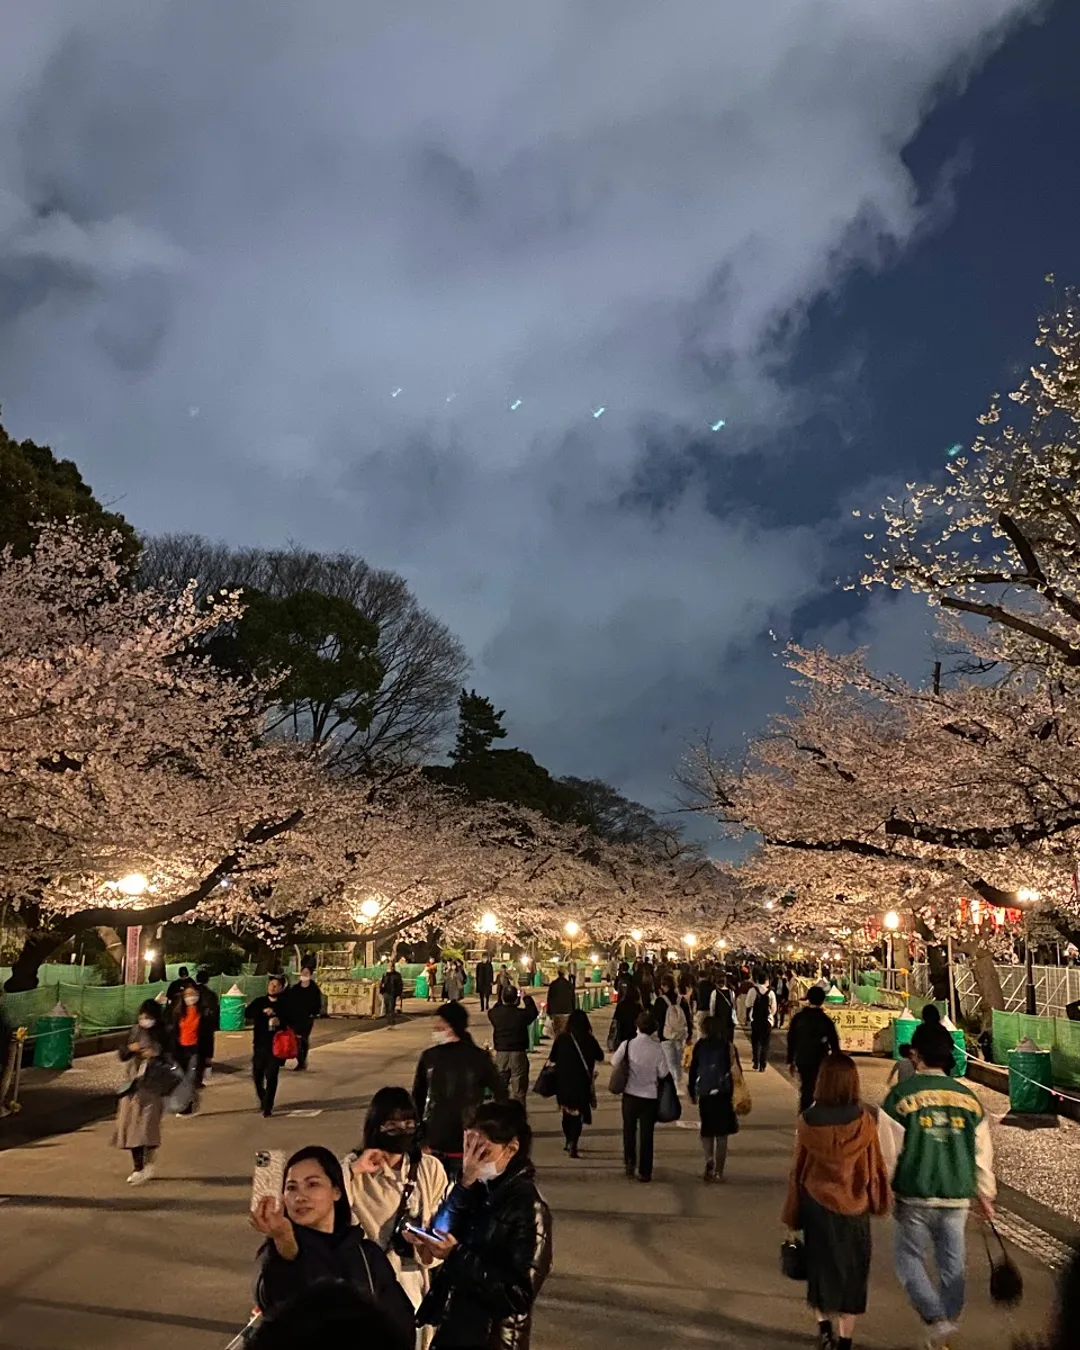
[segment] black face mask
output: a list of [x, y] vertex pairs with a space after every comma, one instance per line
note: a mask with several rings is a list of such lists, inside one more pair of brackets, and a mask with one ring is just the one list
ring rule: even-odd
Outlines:
[[408, 1131], [381, 1131], [374, 1137], [371, 1147], [392, 1154], [406, 1154], [411, 1153], [417, 1143], [417, 1133], [416, 1128]]

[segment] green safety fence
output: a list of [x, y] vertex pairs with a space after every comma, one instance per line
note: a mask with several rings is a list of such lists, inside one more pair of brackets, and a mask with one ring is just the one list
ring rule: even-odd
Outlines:
[[[169, 987], [166, 983], [109, 986], [43, 982], [36, 990], [5, 994], [0, 1002], [5, 1019], [10, 1026], [28, 1026], [32, 1031], [37, 1018], [49, 1015], [59, 1002], [76, 1019], [78, 1035], [94, 1035], [105, 1031], [129, 1028], [136, 1019], [140, 1004], [148, 999], [155, 999]], [[214, 976], [208, 984], [221, 997], [236, 984], [248, 1001], [266, 994], [267, 976]]]
[[[40, 984], [85, 984], [98, 985], [104, 983], [101, 971], [94, 965], [87, 966], [59, 963], [46, 963], [39, 967], [38, 976]], [[11, 968], [0, 966], [0, 990], [11, 975]]]
[[1054, 1083], [1063, 1087], [1080, 1088], [1080, 1024], [1061, 1018], [1002, 1012], [994, 1009], [992, 1027], [993, 1058], [996, 1064], [1007, 1066], [1009, 1053], [1022, 1040], [1028, 1037], [1042, 1049], [1050, 1051]]

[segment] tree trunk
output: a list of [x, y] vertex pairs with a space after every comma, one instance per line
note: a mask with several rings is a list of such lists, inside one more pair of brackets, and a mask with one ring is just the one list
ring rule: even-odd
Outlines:
[[994, 1009], [1005, 1011], [1005, 999], [992, 953], [984, 948], [975, 948], [971, 957], [973, 971], [981, 1000], [981, 1020], [984, 1028], [992, 1024], [992, 1013]]
[[935, 1002], [949, 1003], [949, 971], [947, 947], [927, 944], [928, 970], [932, 996]]
[[118, 971], [122, 970], [124, 962], [126, 947], [126, 941], [115, 928], [100, 926], [96, 930], [104, 946], [106, 955], [113, 963]]
[[68, 940], [69, 934], [57, 934], [46, 929], [33, 928], [29, 930], [20, 951], [12, 968], [12, 972], [4, 986], [5, 991], [11, 993], [28, 991], [38, 988], [39, 982], [38, 973], [41, 965]]

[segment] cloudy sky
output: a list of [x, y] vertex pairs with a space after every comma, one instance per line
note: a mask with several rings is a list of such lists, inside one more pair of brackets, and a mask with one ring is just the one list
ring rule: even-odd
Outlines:
[[835, 581], [857, 569], [862, 539], [850, 515], [904, 477], [939, 472], [946, 445], [969, 436], [981, 402], [1023, 362], [1047, 271], [1078, 276], [1080, 99], [1067, 57], [1080, 41], [1077, 7], [1031, 0], [769, 0], [548, 0], [529, 6], [497, 0], [229, 0], [7, 0], [0, 63], [0, 400], [9, 431], [52, 443], [144, 532], [194, 531], [240, 543], [346, 548], [399, 571], [469, 645], [478, 686], [508, 708], [513, 737], [556, 771], [603, 776], [657, 806], [670, 801], [672, 767], [686, 738], [710, 725], [721, 742], [735, 743], [784, 700], [784, 677], [770, 633], [874, 644], [886, 663], [918, 671], [930, 651], [922, 609], [843, 598]]

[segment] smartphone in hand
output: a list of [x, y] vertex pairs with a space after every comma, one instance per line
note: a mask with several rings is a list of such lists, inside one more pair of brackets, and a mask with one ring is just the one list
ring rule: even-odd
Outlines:
[[283, 1193], [286, 1156], [283, 1150], [268, 1150], [256, 1152], [252, 1181], [251, 1208], [253, 1213], [261, 1201], [270, 1195], [280, 1202]]

